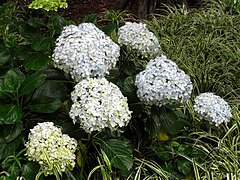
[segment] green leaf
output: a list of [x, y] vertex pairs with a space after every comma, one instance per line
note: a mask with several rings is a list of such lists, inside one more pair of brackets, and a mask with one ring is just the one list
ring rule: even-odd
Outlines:
[[56, 16], [52, 16], [49, 20], [47, 25], [50, 31], [51, 35], [60, 34], [62, 30], [63, 27], [74, 23], [70, 21], [69, 21], [58, 15], [54, 15]]
[[9, 48], [13, 48], [17, 46], [17, 39], [14, 35], [10, 35], [10, 36], [4, 39], [5, 46]]
[[136, 73], [136, 69], [135, 64], [133, 61], [126, 61], [124, 64], [123, 71], [125, 74], [130, 75], [134, 75]]
[[189, 160], [183, 159], [179, 159], [178, 161], [177, 159], [177, 164], [178, 170], [186, 176], [187, 175], [191, 174], [192, 170], [192, 166], [191, 162], [187, 161]]
[[11, 123], [11, 125], [7, 124], [8, 125], [3, 125], [3, 131], [4, 139], [6, 143], [9, 143], [15, 139], [20, 135], [23, 130], [23, 124], [21, 121], [19, 122], [12, 125]]
[[108, 75], [106, 75], [107, 80], [109, 80], [111, 82], [115, 83], [115, 85], [119, 77], [120, 72], [118, 67], [115, 67], [110, 70]]
[[160, 119], [154, 114], [152, 114], [152, 118], [147, 118], [147, 121], [145, 123], [145, 127], [144, 125], [145, 130], [152, 139], [156, 137], [157, 136], [159, 131], [160, 131], [161, 126]]
[[0, 150], [0, 161], [8, 156], [16, 153], [17, 149], [22, 141], [23, 136], [22, 135], [23, 127], [22, 122], [20, 122], [13, 125], [4, 125], [0, 126], [0, 129], [4, 130], [0, 132], [0, 145], [1, 143]]
[[3, 52], [0, 53], [0, 66], [1, 66], [7, 62], [10, 58], [10, 55], [3, 51]]
[[43, 19], [35, 17], [31, 17], [27, 22], [30, 26], [32, 26], [36, 28], [38, 28], [45, 25], [44, 21], [43, 20]]
[[26, 164], [23, 166], [22, 175], [25, 179], [29, 179], [29, 180], [36, 176], [39, 171], [40, 166], [37, 164], [38, 163], [28, 161], [27, 164]]
[[60, 99], [51, 97], [40, 97], [32, 101], [29, 105], [29, 107], [32, 112], [45, 113], [52, 113], [54, 112], [61, 107], [62, 103]]
[[0, 125], [3, 124], [14, 124], [15, 122], [19, 122], [21, 119], [23, 114], [22, 111], [21, 107], [20, 107], [16, 105], [10, 104], [6, 104], [8, 105], [0, 105]]
[[34, 49], [36, 51], [44, 51], [48, 50], [53, 42], [53, 39], [50, 37], [43, 37], [43, 38], [35, 40], [31, 45], [32, 49]]
[[96, 13], [92, 13], [87, 15], [86, 15], [83, 20], [84, 23], [91, 23], [96, 24], [97, 20], [97, 14]]
[[3, 91], [10, 93], [16, 93], [18, 90], [20, 86], [24, 80], [25, 79], [25, 75], [19, 70], [15, 69], [11, 69], [5, 74], [3, 84]]
[[27, 24], [28, 23], [24, 23], [20, 25], [19, 25], [18, 29], [20, 34], [25, 40], [26, 42], [31, 43], [35, 42], [37, 40], [35, 39], [40, 39], [41, 37], [45, 37], [42, 34], [41, 30], [39, 29], [41, 28], [34, 28], [34, 27]]
[[135, 102], [137, 103], [133, 103], [129, 104], [129, 110], [132, 111], [132, 116], [133, 118], [138, 116], [143, 112], [144, 108], [144, 104], [141, 102]]
[[138, 99], [136, 95], [136, 88], [134, 84], [135, 82], [134, 78], [131, 76], [129, 76], [125, 79], [124, 80], [123, 85], [122, 90], [121, 88], [123, 94], [126, 96], [128, 96], [129, 101], [131, 101], [131, 102], [135, 100], [139, 100]]
[[187, 156], [191, 154], [192, 153], [192, 149], [191, 146], [190, 146], [186, 144], [180, 144], [180, 146], [178, 148], [178, 153], [183, 155], [187, 155]]
[[111, 36], [111, 34], [115, 32], [117, 28], [117, 24], [115, 23], [111, 23], [113, 22], [110, 23], [106, 26], [102, 28], [102, 30], [106, 35]]
[[3, 99], [7, 97], [7, 93], [5, 91], [4, 93], [3, 87], [4, 89], [3, 85], [3, 81], [4, 80], [0, 79], [0, 99]]
[[22, 84], [19, 90], [19, 96], [25, 95], [31, 93], [34, 89], [38, 87], [42, 84], [44, 83], [46, 76], [46, 75], [42, 73], [38, 73], [38, 72], [36, 73], [31, 75], [26, 77], [26, 78]]
[[166, 132], [170, 134], [176, 134], [180, 132], [185, 123], [184, 122], [181, 118], [179, 118], [173, 110], [162, 107], [152, 106], [151, 113], [153, 118], [155, 119], [159, 119], [159, 121]]
[[110, 160], [113, 166], [122, 170], [129, 170], [132, 168], [133, 164], [133, 158], [132, 149], [128, 140], [110, 139], [103, 141], [102, 139], [101, 142], [101, 147], [106, 154]]
[[63, 83], [59, 81], [52, 80], [48, 80], [38, 88], [37, 89], [34, 94], [33, 97], [35, 99], [41, 97], [52, 97], [61, 99], [65, 99], [67, 94], [67, 88], [64, 83]]
[[21, 135], [19, 136], [13, 141], [9, 143], [2, 143], [0, 147], [0, 160], [4, 159], [5, 158], [10, 155], [13, 155], [15, 152], [16, 154], [16, 152], [22, 141], [23, 136]]
[[171, 153], [169, 152], [171, 151], [166, 150], [163, 146], [159, 146], [155, 149], [154, 150], [156, 154], [161, 160], [166, 161], [170, 161], [172, 157]]
[[25, 60], [23, 64], [26, 70], [27, 71], [31, 70], [35, 70], [35, 71], [40, 69], [48, 64], [50, 60], [49, 58], [41, 55], [39, 54], [35, 54], [37, 55], [34, 55], [26, 59]]

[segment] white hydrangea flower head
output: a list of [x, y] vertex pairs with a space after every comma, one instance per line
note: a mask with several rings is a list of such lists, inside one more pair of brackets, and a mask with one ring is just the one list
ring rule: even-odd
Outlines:
[[127, 21], [125, 25], [121, 27], [120, 26], [118, 33], [118, 41], [120, 45], [125, 45], [138, 53], [138, 55], [145, 57], [155, 58], [157, 56], [161, 54], [162, 50], [157, 38], [154, 34], [147, 29], [146, 24], [133, 22], [134, 23], [128, 22]]
[[77, 146], [77, 142], [75, 139], [71, 138], [67, 135], [62, 133], [60, 128], [54, 126], [53, 122], [42, 122], [44, 123], [39, 123], [32, 129], [30, 131], [26, 145], [27, 149], [26, 155], [29, 161], [35, 161], [39, 163], [45, 175], [45, 176], [53, 174], [54, 170], [61, 170], [62, 173], [68, 170], [72, 170], [75, 165], [75, 153]]
[[210, 122], [215, 124], [217, 126], [221, 124], [222, 123], [227, 123], [232, 116], [231, 109], [231, 108], [225, 100], [218, 96], [212, 93], [206, 92], [207, 93], [202, 93], [195, 98], [194, 103], [194, 109], [198, 117], [199, 117]]
[[56, 46], [53, 53], [52, 57], [54, 62], [54, 66], [62, 70], [67, 73], [70, 73], [73, 79], [78, 82], [83, 79], [89, 77], [100, 77], [104, 76], [109, 73], [109, 70], [115, 67], [117, 61], [120, 55], [120, 47], [115, 43], [106, 35], [92, 23], [83, 23], [78, 26], [71, 25], [64, 27], [63, 31], [56, 41]]
[[75, 86], [75, 90], [71, 94], [71, 98], [73, 103], [71, 109], [69, 113], [70, 117], [72, 118], [74, 123], [78, 122], [83, 129], [88, 133], [90, 133], [93, 131], [101, 131], [106, 128], [108, 128], [112, 130], [116, 130], [120, 127], [126, 126], [131, 118], [131, 112], [128, 107], [127, 98], [123, 96], [119, 88], [114, 84], [108, 81], [104, 78], [88, 78], [81, 81]]
[[146, 104], [160, 106], [168, 104], [173, 104], [186, 103], [191, 95], [192, 88], [192, 84], [190, 78], [183, 70], [179, 69], [177, 65], [173, 61], [169, 60], [164, 56], [160, 57], [156, 57], [154, 60], [150, 60], [147, 65], [145, 70], [139, 73], [136, 77], [135, 84], [138, 87], [137, 94], [141, 101], [145, 102]]

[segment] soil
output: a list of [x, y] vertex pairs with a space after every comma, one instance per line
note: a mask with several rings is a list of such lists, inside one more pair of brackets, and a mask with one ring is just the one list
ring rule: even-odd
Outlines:
[[68, 0], [68, 8], [66, 9], [62, 9], [58, 10], [58, 13], [65, 18], [70, 20], [74, 20], [76, 22], [81, 22], [82, 19], [87, 15], [93, 13], [99, 14], [105, 10], [108, 9], [108, 10], [113, 9], [114, 5], [115, 7], [116, 0]]

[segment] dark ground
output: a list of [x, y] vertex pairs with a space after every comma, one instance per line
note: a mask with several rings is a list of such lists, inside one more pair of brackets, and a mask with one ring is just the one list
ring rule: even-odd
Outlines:
[[[127, 10], [131, 13], [141, 18], [146, 18], [146, 14], [141, 17], [142, 13], [141, 9], [147, 8], [142, 14], [161, 13], [158, 9], [160, 5], [160, 3], [168, 4], [172, 4], [176, 5], [180, 3], [185, 2], [187, 3], [189, 7], [196, 7], [194, 6], [202, 1], [200, 0], [147, 0], [149, 1], [143, 0], [67, 0], [68, 4], [68, 8], [64, 9], [60, 9], [56, 12], [65, 18], [69, 20], [72, 20], [76, 22], [81, 22], [84, 17], [89, 14], [94, 13], [99, 14], [105, 10], [107, 9], [109, 10], [113, 9], [114, 10]], [[0, 0], [0, 5], [7, 1], [19, 2], [19, 3], [27, 6], [34, 0]], [[149, 2], [153, 2], [152, 7], [150, 7], [150, 11], [144, 4], [139, 10], [140, 5], [142, 1]], [[140, 14], [139, 12], [140, 9]]]
[[[107, 9], [109, 10], [113, 9], [114, 10], [127, 10], [131, 13], [135, 15], [139, 18], [144, 18], [148, 15], [146, 14], [158, 13], [162, 13], [159, 9], [160, 5], [163, 9], [162, 3], [167, 4], [177, 5], [178, 4], [186, 3], [187, 8], [196, 8], [200, 6], [201, 0], [147, 0], [149, 1], [143, 0], [91, 0], [67, 0], [68, 4], [68, 8], [66, 9], [62, 9], [58, 10], [58, 13], [67, 19], [70, 19], [75, 21], [76, 22], [80, 22], [82, 18], [91, 13], [96, 13], [98, 14], [102, 12]], [[142, 4], [142, 8], [138, 8], [141, 6], [139, 6], [143, 1], [147, 2], [151, 2], [147, 5], [146, 4]]]
[[62, 9], [58, 10], [58, 13], [67, 19], [70, 19], [76, 21], [80, 21], [87, 15], [91, 13], [96, 13], [98, 14], [104, 11], [104, 9], [112, 9], [115, 4], [116, 0], [68, 0], [68, 8], [66, 9]]

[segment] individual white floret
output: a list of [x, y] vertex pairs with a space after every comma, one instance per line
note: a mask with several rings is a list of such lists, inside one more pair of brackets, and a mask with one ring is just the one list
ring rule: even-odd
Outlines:
[[38, 123], [32, 130], [31, 128], [26, 145], [27, 149], [26, 155], [29, 161], [35, 161], [39, 163], [45, 175], [45, 176], [53, 174], [54, 170], [58, 172], [59, 171], [64, 172], [68, 170], [72, 170], [75, 165], [75, 153], [77, 146], [77, 141], [74, 139], [69, 137], [68, 135], [62, 134], [61, 129], [54, 126], [53, 122], [46, 122], [42, 123]]
[[154, 58], [159, 55], [161, 54], [161, 48], [157, 38], [154, 34], [147, 29], [146, 24], [140, 23], [135, 23], [127, 22], [124, 26], [120, 27], [118, 33], [118, 41], [120, 45], [125, 45], [134, 50], [139, 54], [137, 55], [142, 55], [143, 57], [147, 57]]
[[231, 108], [225, 100], [218, 96], [208, 92], [207, 93], [203, 93], [198, 96], [195, 98], [194, 109], [198, 117], [199, 117], [205, 120], [209, 121], [213, 123], [217, 126], [222, 123], [227, 123], [232, 116], [231, 109]]
[[70, 73], [73, 79], [78, 82], [83, 79], [89, 77], [100, 77], [104, 76], [109, 73], [109, 70], [115, 66], [118, 59], [120, 55], [120, 47], [115, 43], [99, 29], [95, 25], [91, 23], [83, 23], [78, 26], [71, 25], [64, 27], [63, 31], [56, 41], [56, 46], [53, 53], [52, 57], [54, 61], [54, 66], [62, 70], [67, 73]]
[[124, 97], [118, 87], [112, 83], [107, 81], [105, 78], [93, 79], [94, 78], [89, 78], [81, 81], [75, 86], [75, 90], [71, 94], [71, 98], [73, 103], [71, 109], [69, 113], [70, 117], [72, 118], [74, 123], [78, 122], [83, 129], [90, 134], [93, 131], [101, 131], [105, 128], [108, 128], [112, 130], [116, 130], [119, 126], [120, 127], [126, 126], [131, 118], [131, 113], [128, 108], [127, 99], [128, 98]]
[[161, 106], [163, 105], [177, 103], [186, 103], [189, 98], [191, 94], [192, 88], [192, 84], [189, 76], [185, 72], [178, 68], [178, 67], [175, 63], [168, 59], [164, 56], [158, 57], [148, 63], [146, 69], [138, 74], [136, 77], [135, 84], [138, 87], [137, 94], [141, 101], [151, 105]]

